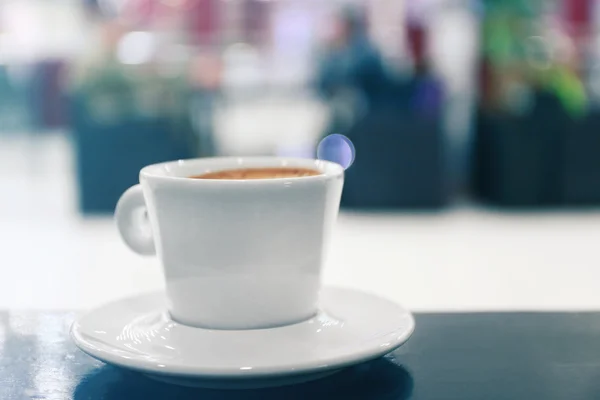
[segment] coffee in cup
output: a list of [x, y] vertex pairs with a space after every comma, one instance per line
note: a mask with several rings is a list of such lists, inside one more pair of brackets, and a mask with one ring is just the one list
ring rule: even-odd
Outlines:
[[299, 322], [316, 315], [326, 245], [338, 213], [344, 174], [342, 166], [328, 161], [271, 157], [245, 158], [205, 158], [156, 164], [143, 168], [140, 173], [140, 184], [128, 189], [122, 196], [116, 208], [115, 218], [123, 240], [135, 251], [141, 254], [158, 256], [164, 271], [168, 310], [174, 321], [191, 326], [215, 329], [250, 329], [267, 328]]
[[280, 167], [275, 168], [271, 167], [269, 168], [250, 168], [226, 170], [210, 172], [195, 176], [191, 176], [191, 178], [198, 179], [227, 179], [234, 180], [257, 179], [268, 179], [295, 178], [319, 175], [320, 171], [314, 169], [302, 168]]

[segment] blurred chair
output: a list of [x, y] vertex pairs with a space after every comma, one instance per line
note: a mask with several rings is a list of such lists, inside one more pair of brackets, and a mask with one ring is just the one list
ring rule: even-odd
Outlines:
[[343, 207], [354, 208], [387, 209], [392, 208], [425, 209], [442, 207], [448, 201], [448, 181], [444, 168], [444, 141], [440, 118], [430, 118], [392, 107], [374, 110], [361, 119], [347, 134], [354, 144], [356, 151], [355, 163], [346, 171], [346, 181], [342, 201]]
[[564, 158], [562, 152], [566, 131], [569, 121], [568, 116], [556, 97], [549, 93], [537, 92], [532, 111], [523, 115], [488, 112], [480, 110], [477, 115], [475, 146], [473, 168], [473, 187], [476, 195], [483, 200], [497, 205], [521, 207], [557, 205], [560, 200], [564, 166]]
[[582, 119], [574, 120], [565, 136], [563, 157], [564, 161], [563, 182], [561, 193], [561, 202], [570, 205], [600, 205], [600, 135], [598, 131], [600, 124], [600, 112], [596, 110], [591, 112]]
[[100, 122], [90, 114], [88, 99], [80, 95], [70, 98], [70, 105], [77, 173], [77, 178], [80, 210], [84, 213], [112, 213], [121, 194], [129, 187], [139, 182], [139, 173], [141, 168], [149, 164], [178, 159], [190, 158], [196, 155], [196, 136], [187, 117], [177, 121], [167, 117], [141, 117], [131, 115], [112, 122]]

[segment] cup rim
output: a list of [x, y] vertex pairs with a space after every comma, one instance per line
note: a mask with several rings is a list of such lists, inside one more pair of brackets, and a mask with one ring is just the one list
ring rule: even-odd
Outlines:
[[[269, 156], [261, 157], [251, 156], [249, 157], [214, 157], [183, 159], [149, 165], [141, 169], [139, 178], [170, 181], [184, 181], [200, 185], [205, 184], [263, 184], [267, 182], [298, 181], [320, 181], [343, 176], [344, 168], [339, 164], [329, 161], [315, 159]], [[245, 168], [260, 168], [262, 167], [293, 167], [315, 169], [322, 172], [318, 175], [294, 177], [250, 179], [190, 179], [191, 176], [223, 170]], [[189, 171], [183, 175], [182, 171]]]

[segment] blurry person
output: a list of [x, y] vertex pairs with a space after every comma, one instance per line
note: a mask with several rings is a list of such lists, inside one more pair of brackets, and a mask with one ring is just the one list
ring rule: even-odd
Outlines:
[[430, 117], [439, 117], [444, 99], [444, 94], [442, 83], [434, 73], [430, 54], [431, 52], [431, 42], [428, 15], [432, 13], [434, 9], [435, 1], [429, 0], [424, 1], [412, 2], [407, 3], [406, 22], [406, 33], [409, 49], [413, 62], [414, 72], [409, 81], [410, 104], [411, 110], [415, 112], [419, 115], [424, 115]]
[[317, 74], [317, 88], [319, 92], [328, 102], [331, 108], [331, 120], [326, 133], [338, 132], [343, 134], [352, 126], [358, 116], [372, 108], [378, 103], [384, 101], [386, 92], [390, 85], [390, 79], [384, 67], [380, 53], [367, 36], [365, 16], [361, 10], [356, 8], [345, 8], [336, 15], [323, 54], [320, 59]]

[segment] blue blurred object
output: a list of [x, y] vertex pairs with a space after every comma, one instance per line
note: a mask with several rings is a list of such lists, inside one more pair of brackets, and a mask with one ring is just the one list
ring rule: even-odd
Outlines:
[[29, 98], [30, 86], [28, 80], [29, 70], [24, 67], [20, 67], [20, 71], [21, 79], [17, 80], [11, 72], [15, 72], [9, 67], [4, 65], [0, 65], [0, 133], [30, 131], [34, 126], [34, 119], [31, 107], [29, 103]]
[[341, 165], [346, 169], [352, 165], [355, 157], [355, 148], [351, 140], [345, 136], [340, 134], [332, 134], [322, 139], [317, 148], [317, 158], [323, 160], [335, 162]]
[[417, 114], [435, 117], [440, 115], [444, 100], [444, 92], [442, 83], [437, 78], [432, 75], [427, 75], [416, 78], [413, 84], [412, 106]]
[[385, 64], [378, 48], [369, 38], [364, 10], [360, 8], [349, 7], [344, 9], [338, 16], [334, 24], [338, 32], [337, 36], [326, 45], [320, 58], [316, 75], [316, 90], [330, 105], [330, 116], [326, 132], [345, 132], [355, 122], [355, 117], [363, 112], [378, 108], [383, 103], [389, 103], [390, 97], [396, 82]]

